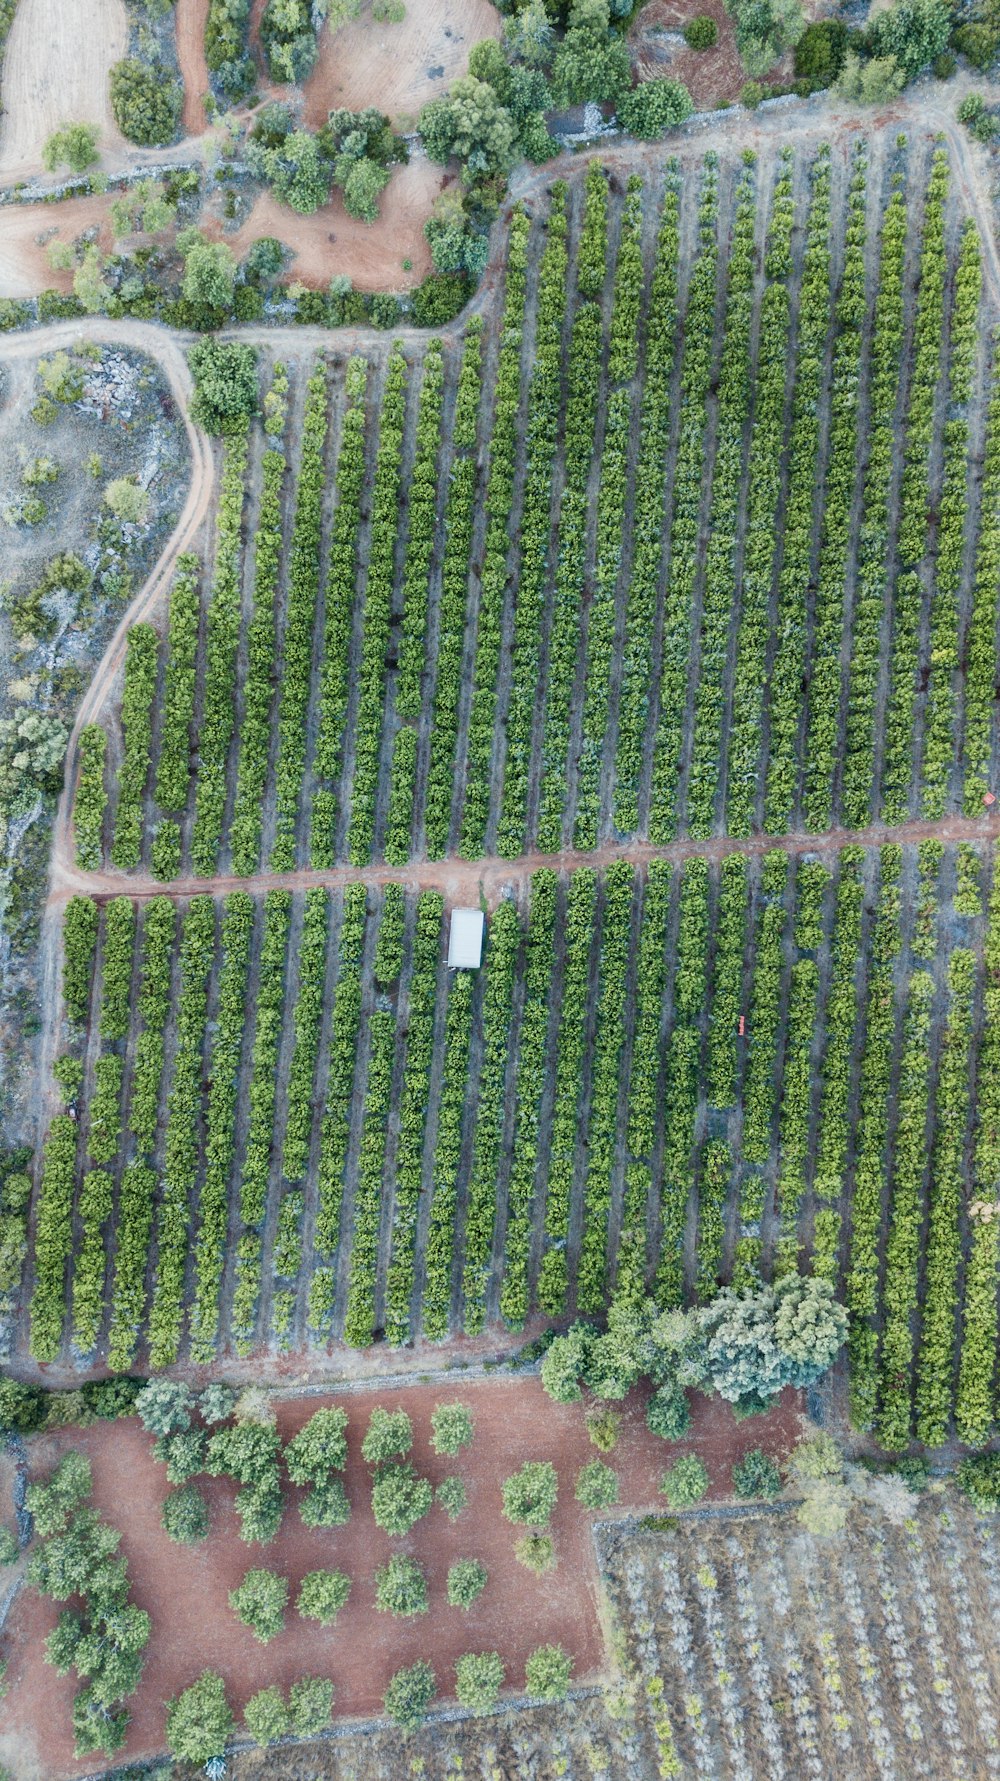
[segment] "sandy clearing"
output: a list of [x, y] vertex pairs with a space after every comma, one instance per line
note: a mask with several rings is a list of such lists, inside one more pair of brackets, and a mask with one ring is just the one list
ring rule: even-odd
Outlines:
[[305, 87], [304, 120], [313, 128], [325, 122], [330, 108], [376, 106], [396, 121], [413, 120], [425, 102], [443, 94], [451, 82], [467, 70], [469, 54], [476, 42], [488, 37], [499, 38], [502, 20], [490, 0], [407, 0], [406, 18], [400, 25], [377, 24], [372, 18], [370, 0], [366, 0], [360, 19], [331, 35], [323, 28], [317, 66]]
[[109, 251], [112, 245], [110, 222], [111, 194], [65, 200], [57, 205], [8, 206], [3, 210], [0, 231], [0, 297], [29, 298], [46, 289], [72, 290], [73, 271], [54, 271], [50, 265], [45, 248], [53, 241], [71, 243], [84, 232], [98, 226], [102, 250]]
[[92, 122], [100, 126], [102, 147], [122, 148], [124, 140], [112, 121], [108, 80], [109, 68], [126, 53], [128, 36], [127, 16], [122, 0], [20, 0], [6, 49], [1, 90], [3, 115], [0, 125], [0, 177], [22, 177], [40, 165], [42, 147], [53, 130], [66, 121]]
[[[263, 1548], [246, 1546], [238, 1537], [231, 1482], [201, 1480], [213, 1512], [213, 1532], [201, 1549], [184, 1550], [167, 1541], [158, 1524], [166, 1476], [137, 1420], [62, 1434], [30, 1445], [31, 1469], [44, 1473], [68, 1446], [87, 1451], [94, 1465], [94, 1503], [122, 1532], [136, 1599], [151, 1612], [154, 1627], [143, 1684], [136, 1697], [125, 1757], [153, 1754], [162, 1747], [165, 1700], [209, 1666], [222, 1673], [237, 1711], [253, 1691], [275, 1681], [286, 1687], [301, 1674], [325, 1674], [335, 1679], [337, 1716], [377, 1714], [386, 1682], [395, 1669], [427, 1656], [434, 1664], [442, 1697], [451, 1692], [453, 1660], [464, 1651], [498, 1648], [507, 1663], [509, 1688], [521, 1692], [527, 1653], [542, 1641], [560, 1641], [574, 1653], [578, 1682], [600, 1676], [605, 1664], [591, 1518], [572, 1497], [576, 1471], [597, 1454], [587, 1438], [582, 1405], [554, 1405], [535, 1377], [506, 1377], [350, 1393], [341, 1399], [350, 1417], [345, 1485], [354, 1512], [346, 1528], [308, 1531], [290, 1506], [276, 1540]], [[622, 1437], [613, 1458], [623, 1506], [664, 1508], [656, 1492], [663, 1468], [695, 1447], [709, 1466], [714, 1497], [727, 1494], [730, 1464], [753, 1445], [784, 1455], [799, 1434], [801, 1403], [791, 1390], [769, 1416], [737, 1424], [723, 1401], [692, 1395], [693, 1424], [685, 1441], [668, 1445], [650, 1434], [644, 1423], [645, 1392], [639, 1389], [627, 1401]], [[70, 1721], [73, 1678], [58, 1679], [42, 1660], [41, 1641], [58, 1616], [56, 1606], [25, 1590], [15, 1603], [4, 1644], [11, 1661], [0, 1756], [20, 1778], [38, 1772], [48, 1781], [88, 1770], [72, 1760]], [[373, 1403], [403, 1406], [413, 1418], [415, 1469], [435, 1481], [458, 1472], [468, 1485], [469, 1509], [452, 1525], [437, 1507], [403, 1539], [390, 1539], [374, 1524], [360, 1443]], [[353, 1593], [335, 1628], [324, 1632], [290, 1612], [284, 1632], [265, 1648], [234, 1619], [227, 1594], [254, 1563], [288, 1575], [294, 1593], [305, 1572], [333, 1566], [353, 1576]], [[516, 1532], [500, 1515], [500, 1480], [528, 1459], [551, 1458], [559, 1472], [560, 1494], [552, 1526], [561, 1560], [555, 1574], [539, 1581], [512, 1556]], [[394, 1550], [410, 1553], [426, 1568], [431, 1611], [404, 1623], [374, 1609], [374, 1571]], [[438, 1458], [429, 1449], [430, 1413], [435, 1401], [459, 1398], [471, 1406], [477, 1431], [472, 1446], [455, 1459]], [[487, 1589], [470, 1611], [449, 1608], [445, 1600], [446, 1570], [458, 1557], [479, 1556], [490, 1574]], [[286, 1439], [332, 1396], [286, 1399], [277, 1410]]]
[[[431, 257], [422, 228], [440, 191], [451, 182], [443, 169], [422, 157], [414, 157], [408, 165], [395, 170], [381, 200], [379, 221], [371, 226], [349, 216], [339, 195], [311, 216], [301, 216], [266, 192], [258, 198], [247, 221], [236, 234], [225, 236], [240, 257], [261, 236], [274, 235], [295, 252], [290, 275], [311, 286], [325, 286], [334, 275], [349, 274], [356, 288], [364, 291], [403, 290], [415, 285], [431, 270]], [[413, 261], [409, 272], [402, 268], [404, 258]]]
[[186, 134], [196, 136], [205, 133], [207, 122], [204, 101], [210, 90], [210, 83], [204, 48], [204, 37], [208, 11], [208, 0], [177, 0], [175, 12], [178, 60], [184, 87], [183, 129]]

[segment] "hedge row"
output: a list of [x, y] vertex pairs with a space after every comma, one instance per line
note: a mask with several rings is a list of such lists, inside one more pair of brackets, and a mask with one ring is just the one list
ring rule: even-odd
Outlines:
[[157, 684], [159, 640], [151, 625], [137, 623], [128, 633], [121, 712], [124, 738], [122, 763], [118, 778], [118, 796], [111, 853], [112, 864], [121, 869], [134, 868], [139, 862], [143, 829], [143, 800], [150, 767], [152, 710]]
[[[340, 771], [348, 707], [351, 637], [357, 587], [361, 503], [366, 461], [365, 427], [369, 368], [366, 359], [357, 356], [348, 362], [345, 378], [345, 406], [335, 480], [336, 504], [334, 508], [324, 598], [323, 650], [319, 687], [319, 723], [314, 766], [320, 785], [314, 796], [311, 829], [311, 860], [316, 867], [332, 864], [338, 806], [337, 782]], [[305, 554], [305, 540], [315, 531], [317, 560], [322, 493], [322, 466], [319, 462], [299, 500], [309, 501], [300, 578], [310, 613], [315, 611], [315, 586]], [[311, 630], [303, 632], [303, 671], [308, 699], [308, 667], [304, 652]], [[290, 844], [283, 849], [282, 858], [291, 858]], [[288, 801], [294, 791], [289, 780]], [[298, 745], [304, 748], [304, 734]]]
[[176, 909], [169, 897], [157, 896], [146, 904], [143, 912], [141, 976], [137, 1010], [141, 1024], [135, 1048], [129, 1105], [129, 1126], [140, 1151], [149, 1152], [154, 1145], [164, 1068], [164, 1036], [171, 1005], [171, 977], [176, 931]]
[[314, 1086], [324, 1003], [329, 899], [327, 891], [318, 885], [306, 891], [302, 930], [298, 947], [298, 988], [293, 1017], [294, 1043], [287, 1081], [283, 1084], [286, 1115], [282, 1154], [282, 1173], [289, 1182], [300, 1180], [306, 1172], [313, 1118]]
[[444, 901], [438, 892], [424, 892], [418, 899], [406, 1022], [406, 1050], [399, 1109], [399, 1129], [396, 1147], [391, 1241], [385, 1292], [384, 1329], [389, 1343], [402, 1346], [411, 1333], [410, 1307], [413, 1292], [416, 1231], [423, 1176], [424, 1141], [431, 1066], [433, 1057], [438, 962]]
[[984, 946], [983, 1022], [975, 1084], [975, 1133], [972, 1167], [974, 1193], [967, 1208], [970, 1236], [965, 1273], [962, 1332], [954, 1419], [959, 1439], [970, 1446], [982, 1446], [991, 1434], [995, 1419], [994, 1385], [996, 1370], [998, 1319], [998, 1249], [1000, 1222], [992, 1215], [997, 1183], [1000, 1178], [1000, 873], [994, 852], [992, 887]]
[[334, 1252], [338, 1246], [344, 1173], [351, 1128], [352, 1103], [361, 1017], [361, 968], [366, 924], [367, 892], [363, 885], [351, 885], [345, 890], [338, 943], [338, 972], [335, 987], [325, 1108], [321, 1131], [318, 1183], [319, 1200], [315, 1233], [315, 1247], [320, 1254]]
[[98, 931], [98, 912], [96, 904], [89, 897], [75, 896], [67, 903], [63, 925], [63, 957], [62, 982], [63, 1002], [67, 1018], [73, 1025], [82, 1026], [86, 1022], [90, 999], [91, 978]]
[[422, 1330], [430, 1340], [443, 1340], [449, 1332], [451, 1304], [458, 1175], [461, 1155], [472, 1024], [473, 973], [462, 970], [453, 973], [448, 996], [442, 1082], [439, 1102], [432, 1177], [432, 1195], [426, 1247], [422, 1303]]
[[30, 1307], [30, 1353], [39, 1362], [54, 1361], [59, 1355], [65, 1311], [66, 1264], [73, 1246], [73, 1202], [76, 1177], [77, 1127], [70, 1115], [59, 1114], [51, 1120], [44, 1146], [37, 1206], [34, 1254], [35, 1284]]
[[707, 1092], [710, 1104], [722, 1108], [733, 1106], [737, 1096], [739, 1019], [744, 1006], [744, 958], [749, 910], [748, 864], [743, 856], [734, 854], [727, 857], [721, 864], [715, 935], [715, 951], [706, 1061]]
[[[402, 608], [394, 704], [399, 718], [416, 719], [421, 715], [425, 666], [431, 569], [437, 525], [439, 469], [441, 453], [444, 385], [443, 348], [440, 339], [429, 340], [423, 361], [414, 461], [407, 485], [408, 533], [402, 580]], [[460, 383], [457, 401], [469, 400]], [[453, 441], [458, 421], [457, 413], [452, 432]], [[471, 418], [474, 438], [475, 410]]]
[[108, 1347], [108, 1363], [112, 1371], [127, 1371], [134, 1359], [146, 1305], [145, 1285], [157, 1179], [156, 1171], [143, 1161], [133, 1161], [123, 1170], [119, 1188], [115, 1233], [114, 1277]]
[[739, 1213], [739, 1228], [734, 1257], [733, 1284], [743, 1288], [759, 1281], [761, 1230], [767, 1183], [761, 1171], [770, 1156], [783, 968], [783, 948], [786, 921], [784, 903], [789, 864], [785, 855], [773, 851], [765, 856], [761, 870], [760, 903], [755, 930], [753, 975], [747, 1019], [743, 1096], [742, 1155]]
[[981, 812], [985, 794], [990, 790], [997, 672], [996, 623], [996, 591], [1000, 578], [1000, 379], [997, 375], [996, 334], [993, 341], [993, 380], [987, 416], [979, 500], [979, 522], [971, 612], [964, 640], [965, 680], [964, 727], [962, 755], [963, 777], [963, 809], [968, 816]]
[[633, 999], [634, 1023], [626, 1112], [624, 1197], [618, 1255], [617, 1290], [637, 1299], [644, 1294], [648, 1213], [653, 1177], [653, 1156], [658, 1126], [662, 1006], [667, 977], [666, 938], [671, 898], [672, 872], [667, 862], [651, 861], [644, 886]]
[[103, 839], [104, 817], [108, 800], [104, 777], [107, 737], [100, 724], [85, 725], [80, 733], [78, 755], [79, 766], [73, 812], [77, 865], [86, 870], [98, 870], [103, 862]]
[[812, 1047], [819, 1009], [819, 971], [815, 960], [807, 957], [796, 961], [791, 969], [778, 1126], [778, 1172], [776, 1193], [780, 1230], [774, 1265], [776, 1274], [795, 1273], [798, 1267], [798, 1220], [806, 1185], [806, 1168], [809, 1156], [813, 1088]]
[[506, 1110], [508, 1050], [511, 1036], [513, 993], [522, 932], [515, 903], [504, 899], [491, 917], [486, 961], [482, 1022], [482, 1045], [472, 1157], [466, 1204], [463, 1281], [463, 1312], [465, 1333], [480, 1334], [484, 1326], [497, 1212], [497, 1194]]
[[86, 1148], [89, 1156], [97, 1163], [110, 1163], [118, 1153], [122, 1132], [122, 1110], [121, 1103], [124, 1074], [124, 1061], [122, 1057], [109, 1053], [98, 1058], [94, 1067], [94, 1087], [89, 1101]]
[[193, 868], [202, 876], [211, 876], [217, 865], [227, 792], [227, 757], [235, 719], [235, 688], [242, 605], [242, 528], [248, 460], [248, 429], [245, 423], [225, 436], [222, 475], [216, 518], [216, 543], [212, 592], [206, 615], [202, 703], [197, 730], [198, 763], [191, 851]]
[[249, 1119], [239, 1184], [241, 1233], [237, 1251], [237, 1274], [231, 1314], [232, 1328], [238, 1353], [248, 1353], [253, 1343], [260, 1286], [261, 1250], [259, 1231], [267, 1209], [277, 1098], [277, 1070], [286, 999], [285, 973], [292, 900], [287, 890], [271, 890], [264, 899], [264, 926], [260, 952], [259, 977], [250, 1060]]
[[618, 1106], [624, 1044], [635, 881], [633, 869], [626, 861], [615, 861], [605, 873], [595, 1040], [592, 1046], [592, 1072], [587, 1159], [584, 1185], [583, 1224], [578, 1268], [577, 1303], [582, 1311], [599, 1313], [608, 1301], [608, 1251], [611, 1202], [617, 1150]]
[[547, 1040], [552, 999], [552, 979], [558, 888], [557, 874], [545, 869], [533, 873], [525, 955], [524, 998], [518, 1041], [515, 1118], [507, 1197], [507, 1223], [500, 1300], [501, 1314], [511, 1328], [522, 1329], [530, 1307], [529, 1267], [534, 1216], [540, 1114], [548, 1067]]
[[358, 1347], [368, 1346], [374, 1337], [376, 1282], [387, 1132], [392, 1099], [393, 1070], [396, 1046], [396, 1017], [394, 1011], [376, 1007], [369, 1018], [367, 1075], [358, 1155], [354, 1178], [353, 1213], [351, 1221], [347, 1300], [344, 1322], [344, 1340]]
[[664, 1058], [663, 1143], [660, 1190], [660, 1241], [654, 1288], [655, 1301], [662, 1307], [679, 1305], [683, 1289], [683, 1257], [688, 1208], [694, 1181], [693, 1155], [702, 1045], [701, 1023], [705, 999], [709, 932], [709, 892], [707, 863], [702, 859], [692, 859], [682, 867], [679, 896], [679, 913], [673, 981], [673, 1022]]
[[553, 473], [557, 450], [562, 397], [563, 327], [567, 300], [566, 185], [561, 181], [554, 184], [547, 222], [547, 239], [538, 269], [536, 322], [525, 434], [527, 463], [520, 529], [520, 549], [502, 789], [496, 848], [502, 856], [515, 857], [524, 847], [532, 753], [532, 738], [538, 695], [540, 648], [545, 619]]
[[860, 848], [849, 847], [841, 850], [831, 943], [831, 965], [824, 1012], [824, 1041], [813, 1191], [819, 1205], [814, 1218], [813, 1272], [836, 1280], [841, 1219], [839, 1207], [843, 1197], [850, 1140], [850, 1099], [852, 1066], [858, 1023], [857, 965], [861, 955], [864, 890], [862, 875], [864, 855]]
[[929, 1088], [931, 1015], [934, 990], [932, 974], [918, 968], [910, 979], [896, 1099], [897, 1119], [891, 1174], [891, 1194], [881, 1303], [883, 1326], [879, 1363], [879, 1405], [876, 1427], [880, 1443], [891, 1452], [906, 1447], [911, 1436], [911, 1393], [914, 1344], [913, 1315], [917, 1306], [921, 1224], [924, 1214], [924, 1180], [927, 1162], [927, 1123]]
[[113, 1041], [124, 1039], [128, 1033], [132, 1014], [131, 987], [136, 908], [129, 897], [112, 898], [105, 907], [101, 965], [101, 996], [98, 1026], [100, 1037]]
[[544, 1198], [544, 1245], [537, 1291], [539, 1306], [550, 1315], [559, 1315], [565, 1307], [568, 1280], [566, 1251], [580, 1120], [579, 1109], [590, 1004], [590, 967], [596, 923], [597, 877], [594, 871], [584, 868], [573, 875], [568, 890], [563, 928], [565, 951], [563, 986], [559, 1015], [554, 1078], [554, 1099], [546, 1162]]
[[235, 798], [230, 830], [230, 841], [233, 869], [238, 875], [251, 875], [259, 865], [275, 690], [277, 637], [276, 613], [284, 548], [282, 514], [288, 462], [280, 449], [267, 449], [262, 455], [260, 505], [254, 543], [254, 575], [253, 608], [247, 632], [247, 663], [243, 691], [243, 709], [239, 732]]
[[201, 607], [201, 562], [197, 556], [186, 552], [178, 560], [170, 595], [161, 726], [154, 797], [157, 804], [166, 811], [180, 811], [186, 806], [190, 773], [197, 670], [198, 641]]
[[379, 418], [379, 437], [373, 484], [367, 572], [364, 599], [360, 658], [353, 676], [357, 691], [350, 818], [347, 833], [347, 854], [353, 865], [365, 865], [370, 858], [375, 832], [375, 818], [385, 706], [388, 646], [390, 642], [397, 531], [399, 526], [402, 459], [408, 366], [397, 348], [390, 354]]
[[84, 1175], [80, 1188], [77, 1210], [83, 1237], [74, 1260], [72, 1286], [72, 1332], [74, 1348], [82, 1357], [90, 1354], [97, 1342], [103, 1318], [106, 1257], [104, 1228], [112, 1212], [114, 1184], [111, 1175], [102, 1169], [93, 1169]]

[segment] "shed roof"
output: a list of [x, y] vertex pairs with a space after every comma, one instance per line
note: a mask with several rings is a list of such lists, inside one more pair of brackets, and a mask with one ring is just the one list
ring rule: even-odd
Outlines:
[[452, 913], [450, 931], [448, 962], [449, 968], [479, 969], [481, 962], [484, 927], [484, 914], [479, 908], [455, 908]]

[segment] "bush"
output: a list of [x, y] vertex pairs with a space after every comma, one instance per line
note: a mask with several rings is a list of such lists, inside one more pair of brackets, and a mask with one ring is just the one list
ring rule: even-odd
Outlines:
[[342, 1608], [346, 1605], [351, 1589], [351, 1580], [349, 1576], [335, 1570], [318, 1570], [306, 1574], [302, 1579], [296, 1603], [297, 1611], [301, 1616], [317, 1621], [320, 1625], [327, 1626], [334, 1624]]
[[431, 1445], [434, 1453], [451, 1456], [472, 1443], [474, 1428], [472, 1414], [468, 1407], [460, 1403], [437, 1404], [432, 1414], [432, 1426]]
[[52, 134], [45, 143], [42, 154], [43, 164], [48, 171], [54, 171], [57, 166], [66, 165], [74, 172], [81, 173], [94, 164], [98, 157], [96, 148], [98, 133], [96, 125], [85, 123], [67, 124]]
[[148, 64], [136, 58], [127, 58], [113, 65], [110, 80], [112, 111], [119, 129], [131, 142], [144, 146], [160, 146], [170, 142], [177, 132], [183, 103], [183, 89], [162, 64]]
[[596, 1459], [580, 1469], [576, 1479], [575, 1492], [577, 1501], [588, 1510], [599, 1510], [611, 1507], [618, 1502], [619, 1488], [617, 1475], [613, 1469]]
[[435, 1672], [429, 1664], [421, 1660], [412, 1666], [398, 1671], [392, 1678], [383, 1697], [383, 1704], [388, 1717], [405, 1730], [415, 1730], [422, 1724], [437, 1692]]
[[[966, 23], [958, 26], [952, 34], [951, 41], [954, 49], [968, 60], [975, 68], [985, 71], [995, 61], [1000, 43], [1000, 35], [992, 26], [981, 23]], [[952, 66], [949, 72], [953, 72], [955, 64], [952, 57]]]
[[690, 1454], [679, 1459], [663, 1475], [660, 1488], [673, 1510], [688, 1507], [699, 1501], [706, 1493], [709, 1481], [708, 1472], [703, 1462], [696, 1455]]
[[984, 1512], [992, 1512], [1000, 1509], [1000, 1453], [990, 1452], [971, 1456], [962, 1460], [957, 1467], [955, 1475], [958, 1486], [966, 1494], [977, 1510]]
[[46, 1394], [41, 1388], [21, 1383], [9, 1378], [1, 1378], [0, 1383], [0, 1433], [31, 1434], [41, 1427], [45, 1419], [47, 1398]]
[[498, 1653], [494, 1652], [466, 1653], [458, 1659], [455, 1665], [457, 1699], [464, 1708], [475, 1712], [490, 1712], [495, 1705], [505, 1678], [505, 1667]]
[[243, 1624], [249, 1627], [260, 1642], [266, 1644], [284, 1629], [284, 1619], [289, 1593], [289, 1580], [280, 1574], [261, 1568], [253, 1568], [248, 1570], [241, 1585], [229, 1593], [229, 1601], [231, 1606]]
[[372, 1487], [372, 1509], [376, 1523], [390, 1534], [399, 1535], [407, 1533], [418, 1520], [428, 1513], [433, 1503], [433, 1489], [429, 1481], [416, 1475], [411, 1463], [392, 1464], [381, 1467], [375, 1477]]
[[683, 84], [665, 77], [644, 81], [627, 96], [620, 105], [618, 115], [621, 126], [630, 134], [644, 140], [658, 139], [685, 121], [693, 113], [694, 105], [689, 92]]
[[195, 393], [191, 405], [191, 413], [196, 422], [212, 433], [237, 432], [257, 410], [257, 359], [253, 348], [235, 343], [225, 343], [213, 338], [198, 343], [190, 351], [187, 358], [195, 379]]
[[659, 1388], [652, 1396], [647, 1409], [646, 1422], [651, 1432], [664, 1440], [673, 1441], [680, 1439], [686, 1433], [691, 1421], [690, 1407], [684, 1389], [675, 1385], [668, 1385]]
[[192, 1483], [187, 1483], [169, 1492], [164, 1500], [161, 1515], [162, 1526], [170, 1539], [180, 1544], [194, 1544], [206, 1536], [209, 1530], [209, 1514], [205, 1499], [201, 1491]]
[[447, 1597], [449, 1604], [466, 1610], [476, 1601], [485, 1587], [488, 1575], [485, 1567], [476, 1559], [464, 1559], [458, 1561], [449, 1568], [447, 1580]]
[[307, 1738], [315, 1736], [329, 1725], [334, 1699], [334, 1687], [332, 1682], [326, 1678], [303, 1677], [291, 1685], [289, 1692], [289, 1709], [290, 1729], [297, 1738]]
[[403, 1457], [411, 1450], [413, 1441], [412, 1426], [409, 1416], [401, 1409], [391, 1412], [378, 1405], [372, 1412], [362, 1446], [362, 1455], [366, 1462], [372, 1465], [381, 1465], [397, 1457]]
[[572, 1673], [573, 1661], [569, 1654], [560, 1645], [541, 1645], [530, 1654], [526, 1662], [526, 1691], [533, 1698], [548, 1702], [560, 1702], [566, 1698]]
[[0, 1566], [8, 1567], [16, 1563], [20, 1556], [20, 1546], [16, 1536], [8, 1528], [0, 1527]]
[[688, 47], [698, 51], [704, 51], [714, 47], [717, 41], [718, 31], [716, 21], [708, 15], [698, 15], [686, 22], [682, 29], [682, 34]]
[[248, 1700], [244, 1709], [244, 1721], [248, 1732], [257, 1745], [265, 1747], [287, 1735], [289, 1730], [289, 1713], [279, 1686], [272, 1685], [259, 1691]]
[[773, 1460], [758, 1448], [749, 1451], [732, 1469], [732, 1481], [735, 1494], [741, 1498], [748, 1499], [756, 1498], [773, 1499], [779, 1494], [782, 1486], [780, 1470]]
[[554, 1541], [549, 1534], [528, 1534], [517, 1540], [514, 1549], [516, 1560], [537, 1575], [544, 1575], [554, 1570], [558, 1562]]
[[434, 1493], [437, 1504], [444, 1509], [451, 1521], [455, 1520], [467, 1506], [467, 1491], [463, 1480], [455, 1475], [441, 1481]]
[[587, 1414], [586, 1424], [590, 1442], [602, 1453], [611, 1453], [615, 1448], [619, 1439], [620, 1425], [620, 1417], [616, 1412], [608, 1409]]
[[224, 1682], [218, 1674], [206, 1670], [199, 1679], [168, 1704], [166, 1719], [166, 1742], [171, 1754], [178, 1760], [202, 1765], [223, 1756], [226, 1744], [233, 1732], [233, 1717], [227, 1700]]
[[414, 291], [411, 298], [413, 323], [416, 327], [433, 328], [445, 325], [456, 318], [465, 304], [470, 293], [470, 284], [463, 273], [446, 274], [430, 273]]
[[518, 1472], [505, 1478], [502, 1487], [503, 1509], [504, 1516], [513, 1523], [531, 1527], [546, 1528], [556, 1505], [558, 1490], [558, 1481], [555, 1468], [551, 1462], [535, 1462], [527, 1461]]
[[932, 66], [932, 71], [936, 79], [946, 81], [955, 73], [957, 66], [957, 60], [954, 54], [949, 50], [936, 57]]
[[830, 87], [841, 72], [847, 51], [848, 33], [846, 25], [840, 19], [827, 19], [808, 24], [795, 47], [794, 68], [796, 79], [807, 81], [812, 92]]
[[957, 116], [976, 140], [986, 143], [992, 140], [998, 133], [998, 123], [996, 117], [987, 107], [981, 95], [972, 93], [965, 96], [958, 107]]
[[426, 1577], [420, 1565], [411, 1557], [395, 1553], [386, 1566], [377, 1569], [375, 1575], [375, 1601], [378, 1609], [400, 1618], [407, 1618], [428, 1611], [428, 1597]]

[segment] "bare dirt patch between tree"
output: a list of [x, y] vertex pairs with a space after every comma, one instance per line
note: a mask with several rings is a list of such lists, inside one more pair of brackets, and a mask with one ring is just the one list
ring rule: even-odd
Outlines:
[[[452, 1690], [454, 1660], [465, 1650], [499, 1649], [506, 1663], [508, 1687], [523, 1691], [525, 1657], [539, 1642], [562, 1642], [574, 1655], [576, 1681], [594, 1680], [606, 1669], [591, 1517], [573, 1500], [576, 1470], [597, 1455], [588, 1440], [581, 1405], [557, 1406], [546, 1397], [536, 1376], [439, 1384], [284, 1400], [278, 1422], [286, 1439], [322, 1405], [342, 1401], [350, 1416], [346, 1487], [354, 1512], [345, 1529], [306, 1530], [292, 1506], [300, 1493], [291, 1489], [282, 1531], [267, 1548], [240, 1541], [228, 1480], [204, 1480], [213, 1515], [213, 1531], [199, 1549], [169, 1543], [159, 1526], [166, 1472], [152, 1457], [152, 1441], [135, 1420], [62, 1433], [30, 1444], [31, 1472], [42, 1476], [68, 1447], [82, 1448], [93, 1460], [95, 1505], [122, 1533], [135, 1598], [154, 1621], [144, 1680], [135, 1700], [126, 1757], [148, 1756], [163, 1748], [166, 1701], [209, 1666], [223, 1674], [236, 1712], [259, 1687], [317, 1673], [334, 1678], [337, 1717], [377, 1715], [386, 1683], [396, 1669], [424, 1657], [434, 1664], [442, 1697]], [[57, 1619], [57, 1606], [25, 1588], [14, 1603], [4, 1642], [11, 1685], [0, 1732], [0, 1757], [21, 1781], [37, 1775], [52, 1781], [93, 1769], [93, 1760], [73, 1762], [70, 1726], [73, 1680], [57, 1677], [43, 1659], [42, 1641]], [[628, 1399], [620, 1443], [613, 1457], [624, 1508], [656, 1508], [660, 1474], [680, 1453], [697, 1449], [710, 1470], [712, 1496], [726, 1496], [731, 1464], [755, 1445], [783, 1455], [800, 1434], [800, 1396], [788, 1390], [775, 1412], [737, 1424], [722, 1400], [694, 1396], [690, 1437], [669, 1446], [647, 1432], [642, 1391]], [[369, 1504], [369, 1474], [359, 1451], [373, 1403], [404, 1406], [414, 1423], [413, 1463], [434, 1482], [458, 1472], [468, 1485], [469, 1507], [452, 1525], [437, 1506], [404, 1540], [392, 1540], [374, 1525]], [[334, 1629], [321, 1629], [289, 1612], [285, 1631], [265, 1648], [235, 1619], [227, 1594], [255, 1564], [275, 1569], [291, 1579], [292, 1601], [303, 1574], [317, 1568], [341, 1568], [355, 1579], [350, 1600]], [[501, 1518], [500, 1482], [526, 1459], [552, 1459], [559, 1473], [560, 1495], [552, 1526], [561, 1560], [554, 1576], [537, 1580], [513, 1558], [515, 1530]], [[391, 1619], [374, 1608], [374, 1571], [393, 1551], [410, 1552], [427, 1570], [431, 1611], [406, 1622]], [[477, 1427], [473, 1446], [455, 1459], [436, 1457], [428, 1445], [433, 1403], [458, 1397], [471, 1406]], [[445, 1582], [448, 1565], [465, 1556], [481, 1558], [490, 1577], [480, 1601], [465, 1612], [446, 1605]]]
[[111, 66], [126, 53], [128, 34], [127, 16], [122, 0], [19, 0], [4, 59], [0, 129], [0, 177], [23, 177], [40, 167], [42, 147], [51, 133], [64, 122], [91, 122], [99, 125], [102, 147], [120, 148], [124, 143], [111, 114], [108, 76]]
[[208, 126], [204, 102], [210, 91], [209, 73], [205, 55], [204, 39], [209, 7], [208, 0], [177, 0], [175, 11], [178, 62], [184, 88], [183, 128], [186, 135], [201, 135]]
[[400, 24], [381, 24], [372, 19], [371, 0], [366, 0], [360, 18], [331, 35], [325, 27], [319, 39], [319, 62], [305, 87], [304, 121], [313, 129], [326, 122], [328, 111], [335, 107], [358, 109], [374, 105], [397, 122], [414, 121], [424, 103], [445, 93], [451, 82], [466, 72], [472, 47], [482, 38], [499, 38], [502, 20], [490, 0], [407, 0], [406, 16]]

